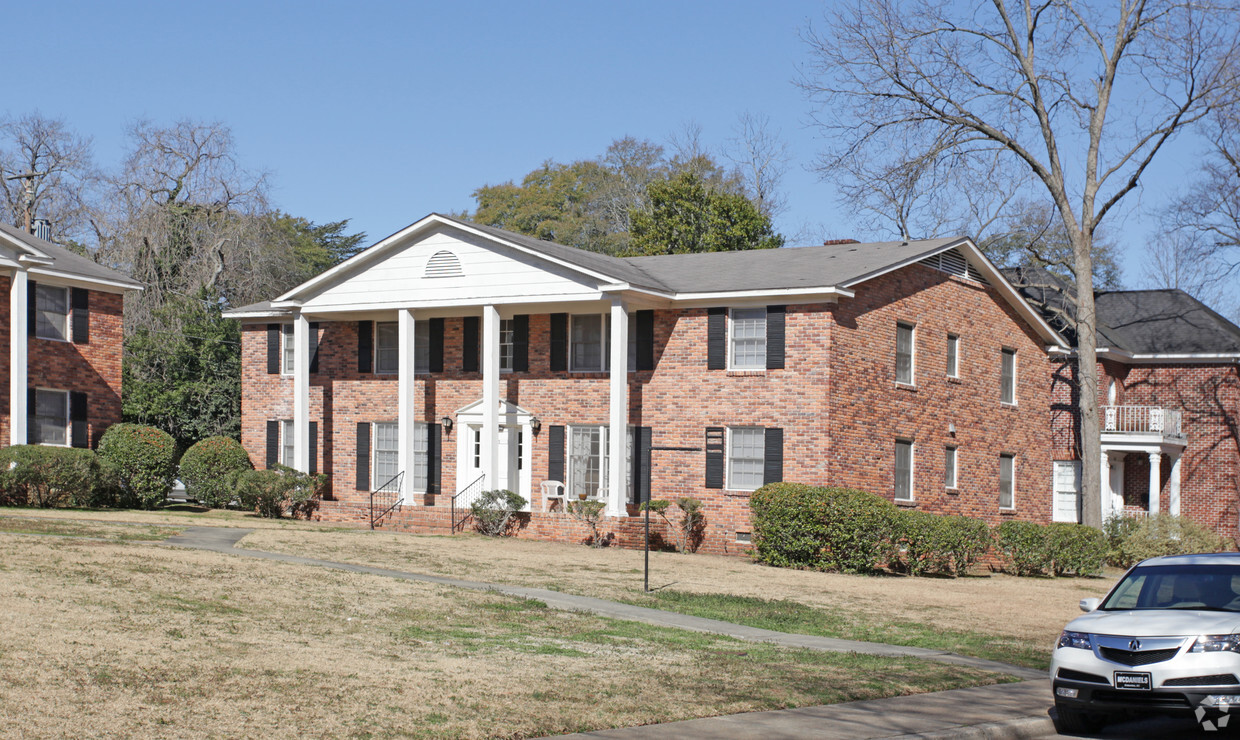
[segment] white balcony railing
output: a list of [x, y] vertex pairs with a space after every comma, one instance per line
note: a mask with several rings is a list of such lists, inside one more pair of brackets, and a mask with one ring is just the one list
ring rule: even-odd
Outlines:
[[1183, 437], [1181, 411], [1149, 406], [1103, 406], [1103, 433], [1159, 435], [1165, 437]]

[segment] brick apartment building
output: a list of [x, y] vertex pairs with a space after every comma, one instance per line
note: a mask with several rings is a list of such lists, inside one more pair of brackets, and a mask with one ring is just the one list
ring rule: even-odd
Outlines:
[[1048, 520], [1053, 509], [1052, 474], [1059, 451], [1052, 442], [1051, 352], [1067, 353], [1066, 340], [966, 238], [620, 259], [432, 214], [279, 298], [229, 312], [243, 322], [242, 442], [255, 461], [326, 473], [331, 483], [319, 515], [324, 519], [366, 521], [385, 492], [402, 503], [384, 524], [419, 531], [446, 526], [454, 495], [459, 507], [478, 490], [508, 487], [531, 502], [523, 536], [579, 539], [584, 530], [563, 512], [563, 496], [605, 501], [605, 526], [621, 545], [636, 540], [639, 498], [693, 496], [706, 504], [706, 550], [743, 552], [750, 530], [748, 495], [766, 482], [781, 480], [862, 487], [909, 507], [977, 516], [993, 523], [1009, 518]]
[[33, 443], [93, 448], [108, 426], [121, 420], [121, 368], [123, 295], [142, 286], [132, 279], [25, 231], [0, 223], [0, 293], [8, 298], [0, 301], [0, 351], [9, 359], [0, 372], [0, 380], [9, 391], [0, 395], [0, 440], [9, 445]]

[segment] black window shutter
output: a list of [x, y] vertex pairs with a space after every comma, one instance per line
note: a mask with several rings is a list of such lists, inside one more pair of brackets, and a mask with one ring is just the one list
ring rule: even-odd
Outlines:
[[318, 423], [311, 421], [309, 424], [309, 454], [308, 473], [315, 475], [318, 471], [317, 456], [318, 458]]
[[550, 315], [550, 371], [555, 372], [567, 371], [568, 329], [568, 313], [556, 313]]
[[636, 367], [636, 371], [646, 371], [654, 369], [654, 310], [638, 310], [635, 317]]
[[479, 338], [480, 332], [480, 317], [468, 316], [464, 318], [462, 337], [462, 372], [478, 372], [480, 368], [479, 354], [480, 344]]
[[281, 423], [276, 420], [268, 420], [266, 424], [266, 469], [273, 469], [279, 461], [279, 454]]
[[27, 444], [38, 444], [41, 440], [39, 436], [39, 428], [36, 421], [37, 392], [35, 388], [28, 388], [27, 401]]
[[726, 369], [727, 363], [727, 308], [717, 307], [708, 309], [708, 369]]
[[267, 374], [280, 374], [281, 346], [281, 324], [267, 324]]
[[358, 422], [356, 428], [356, 490], [370, 491], [370, 423], [364, 422]]
[[785, 369], [785, 306], [768, 306], [766, 318], [766, 367], [768, 369]]
[[705, 437], [705, 487], [720, 489], [724, 487], [724, 468], [726, 449], [726, 429], [722, 427], [707, 427]]
[[36, 333], [37, 322], [36, 318], [37, 308], [37, 283], [32, 280], [28, 280], [28, 287], [27, 305], [28, 311], [28, 333], [29, 337], [34, 337]]
[[783, 428], [766, 428], [764, 436], [764, 484], [769, 484], [783, 481]]
[[359, 321], [357, 327], [358, 340], [357, 367], [358, 373], [373, 373], [373, 321]]
[[319, 326], [319, 322], [309, 322], [309, 337], [310, 373], [319, 373], [319, 358], [318, 354], [319, 344], [319, 340], [318, 336]]
[[428, 461], [427, 494], [436, 494], [440, 492], [440, 487], [442, 464], [442, 429], [439, 423], [433, 423], [428, 425], [428, 440], [427, 449]]
[[89, 344], [89, 290], [82, 288], [72, 288], [71, 293], [72, 319], [72, 342], [76, 344]]
[[86, 392], [70, 392], [69, 407], [71, 426], [71, 446], [78, 448], [88, 448], [90, 444], [88, 429], [88, 398]]
[[512, 362], [514, 371], [519, 372], [528, 371], [529, 367], [528, 351], [529, 347], [529, 315], [515, 315], [513, 319], [513, 353]]
[[565, 479], [565, 427], [561, 425], [553, 425], [548, 427], [548, 440], [549, 444], [548, 455], [548, 479], [568, 483]]
[[436, 373], [443, 373], [445, 319], [441, 318], [431, 318], [429, 322], [429, 372]]
[[634, 474], [636, 503], [644, 503], [649, 501], [651, 496], [651, 462], [652, 428], [643, 426], [635, 429], [636, 439], [636, 450], [634, 456]]

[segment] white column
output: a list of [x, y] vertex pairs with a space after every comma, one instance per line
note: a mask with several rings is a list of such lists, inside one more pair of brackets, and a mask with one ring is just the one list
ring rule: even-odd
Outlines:
[[25, 270], [19, 269], [14, 271], [11, 287], [10, 302], [10, 445], [22, 445], [27, 443], [28, 391], [28, 366], [27, 361], [28, 343], [28, 275]]
[[610, 361], [609, 472], [607, 506], [606, 513], [611, 516], [621, 516], [625, 509], [628, 469], [626, 458], [628, 415], [628, 315], [623, 301], [618, 297], [613, 297], [610, 312]]
[[310, 372], [309, 329], [308, 319], [299, 312], [294, 318], [294, 461], [293, 467], [300, 472], [309, 472], [309, 376]]
[[1170, 475], [1168, 484], [1169, 506], [1169, 514], [1179, 516], [1181, 506], [1180, 495], [1181, 473], [1181, 464], [1182, 452], [1176, 454], [1172, 457]]
[[397, 405], [398, 423], [398, 470], [404, 472], [401, 492], [405, 505], [413, 505], [413, 499], [410, 495], [414, 460], [414, 433], [416, 421], [416, 322], [413, 310], [403, 309], [398, 311], [398, 401]]
[[500, 378], [499, 333], [500, 320], [498, 311], [494, 305], [483, 306], [482, 316], [483, 332], [482, 343], [483, 405], [482, 455], [483, 471], [486, 477], [484, 484], [487, 490], [498, 488], [500, 484], [499, 478], [498, 409], [500, 400], [499, 387]]
[[1100, 485], [1101, 507], [1101, 514], [1104, 522], [1114, 514], [1112, 507], [1112, 501], [1110, 477], [1110, 466], [1109, 453], [1103, 451], [1101, 455]]
[[1149, 483], [1149, 513], [1154, 514], [1159, 513], [1160, 509], [1161, 475], [1161, 453], [1149, 453], [1150, 468]]

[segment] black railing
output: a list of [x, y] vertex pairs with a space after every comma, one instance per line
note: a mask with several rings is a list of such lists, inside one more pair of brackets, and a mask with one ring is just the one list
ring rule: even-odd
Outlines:
[[[386, 482], [370, 493], [370, 529], [374, 529], [377, 522], [394, 510], [398, 509], [402, 501], [401, 488], [404, 472], [402, 470]], [[376, 502], [381, 510], [376, 513]]]
[[[472, 505], [484, 488], [485, 472], [471, 483], [462, 489], [452, 497], [451, 520], [451, 530], [454, 534], [458, 530], [462, 531], [466, 522], [472, 515]], [[458, 520], [457, 510], [461, 510], [460, 519]]]

